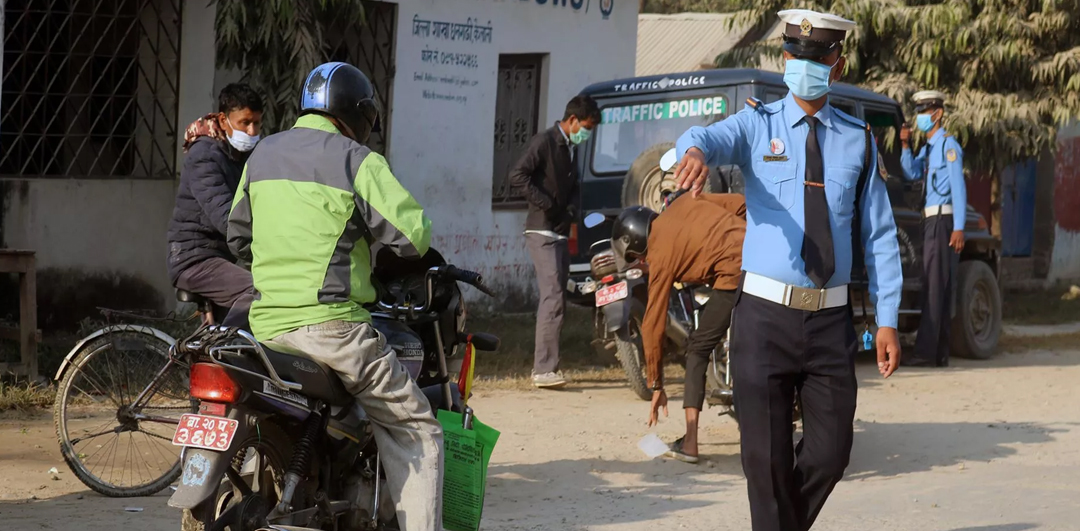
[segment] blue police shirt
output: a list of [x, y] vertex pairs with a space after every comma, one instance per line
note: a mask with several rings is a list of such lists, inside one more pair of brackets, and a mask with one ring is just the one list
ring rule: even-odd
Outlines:
[[[743, 254], [743, 270], [792, 285], [811, 288], [815, 285], [806, 274], [801, 254], [804, 232], [805, 147], [808, 131], [804, 112], [789, 93], [785, 99], [767, 105], [747, 106], [735, 115], [706, 127], [694, 126], [679, 138], [676, 147], [680, 159], [692, 146], [702, 150], [710, 167], [737, 163], [744, 174], [747, 223]], [[820, 121], [817, 134], [823, 156], [824, 179], [833, 237], [836, 269], [826, 288], [849, 284], [852, 265], [851, 225], [854, 215], [855, 188], [863, 165], [865, 151], [865, 123], [827, 105], [815, 115]], [[903, 279], [895, 224], [885, 184], [878, 174], [875, 142], [871, 142], [871, 175], [862, 199], [861, 232], [869, 281], [869, 294], [876, 307], [876, 321], [879, 327], [896, 327]]]
[[966, 186], [963, 173], [963, 151], [955, 137], [947, 135], [944, 129], [940, 128], [921, 149], [918, 156], [913, 157], [910, 148], [904, 148], [901, 155], [904, 177], [911, 182], [925, 178], [928, 173], [929, 177], [926, 183], [926, 206], [936, 206], [951, 203], [954, 209], [953, 220], [953, 231], [960, 231], [964, 229], [966, 218]]

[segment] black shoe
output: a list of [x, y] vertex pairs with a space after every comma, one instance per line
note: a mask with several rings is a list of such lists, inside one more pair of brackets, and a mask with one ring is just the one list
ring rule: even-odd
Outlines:
[[906, 358], [902, 357], [900, 364], [901, 366], [910, 367], [934, 367], [939, 365], [935, 361], [918, 358]]

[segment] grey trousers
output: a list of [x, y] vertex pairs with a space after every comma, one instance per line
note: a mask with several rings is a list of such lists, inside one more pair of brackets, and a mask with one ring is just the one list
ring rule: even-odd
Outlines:
[[923, 261], [921, 315], [913, 358], [940, 366], [948, 365], [951, 322], [950, 315], [950, 307], [954, 265], [957, 260], [956, 253], [948, 246], [953, 228], [953, 214], [927, 217], [923, 221]]
[[559, 343], [565, 307], [565, 292], [569, 274], [570, 258], [567, 240], [561, 240], [528, 232], [525, 236], [527, 249], [534, 264], [537, 280], [539, 300], [535, 333], [534, 374], [542, 374], [557, 371], [559, 366]]
[[386, 342], [385, 338], [369, 324], [340, 321], [331, 321], [323, 324], [306, 326], [274, 338], [269, 344], [278, 343], [299, 351], [330, 366], [338, 373], [348, 391], [354, 395], [372, 422], [373, 430], [391, 497], [395, 501], [399, 527], [403, 531], [441, 531], [442, 448], [443, 444], [442, 430], [426, 398]]
[[215, 316], [222, 325], [248, 329], [248, 316], [254, 293], [252, 275], [249, 271], [222, 258], [214, 257], [192, 264], [183, 271], [177, 279], [175, 287], [197, 294], [211, 301], [214, 305], [228, 312], [223, 318], [215, 312]]

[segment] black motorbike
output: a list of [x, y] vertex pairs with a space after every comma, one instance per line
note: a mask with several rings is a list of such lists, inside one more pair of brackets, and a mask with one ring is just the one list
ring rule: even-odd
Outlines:
[[[613, 350], [624, 370], [632, 392], [643, 400], [651, 400], [652, 391], [647, 384], [641, 330], [648, 298], [648, 274], [644, 265], [619, 272], [610, 238], [593, 243], [590, 249], [591, 278], [578, 288], [583, 294], [593, 293], [595, 302], [594, 326], [597, 337], [596, 344], [604, 351]], [[698, 317], [711, 292], [708, 286], [676, 283], [670, 292], [664, 344], [665, 355], [673, 356], [685, 367], [685, 351], [690, 332], [697, 327]], [[732, 403], [732, 387], [726, 340], [712, 352], [708, 374], [709, 384], [708, 404], [730, 407]], [[584, 220], [586, 227], [593, 228], [612, 218], [598, 213], [591, 213]]]
[[[208, 325], [177, 345], [172, 355], [186, 357], [191, 363], [190, 394], [201, 401], [198, 415], [184, 415], [173, 441], [183, 447], [181, 480], [168, 505], [184, 509], [182, 531], [254, 531], [262, 529], [301, 531], [397, 529], [394, 503], [389, 497], [370, 421], [334, 372], [324, 364], [302, 354], [279, 352], [261, 344], [245, 331]], [[491, 296], [480, 275], [448, 265], [436, 251], [430, 249], [421, 261], [402, 260], [385, 250], [378, 254], [373, 276], [380, 289], [380, 300], [370, 308], [372, 320], [426, 396], [434, 410], [443, 409], [462, 413], [468, 429], [473, 411], [463, 406], [457, 386], [450, 386], [448, 363], [470, 342], [479, 352], [498, 349], [498, 337], [465, 332], [466, 309], [458, 283], [468, 284]]]

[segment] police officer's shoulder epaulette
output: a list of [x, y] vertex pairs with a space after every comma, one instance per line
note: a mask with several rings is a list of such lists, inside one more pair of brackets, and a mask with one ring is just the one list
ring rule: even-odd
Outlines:
[[745, 102], [747, 107], [748, 108], [760, 113], [769, 114], [775, 114], [780, 109], [777, 105], [779, 101], [772, 104], [766, 104], [754, 97], [748, 97]]
[[839, 118], [855, 126], [860, 129], [870, 129], [870, 125], [866, 122], [848, 114], [837, 108], [833, 107], [834, 114]]

